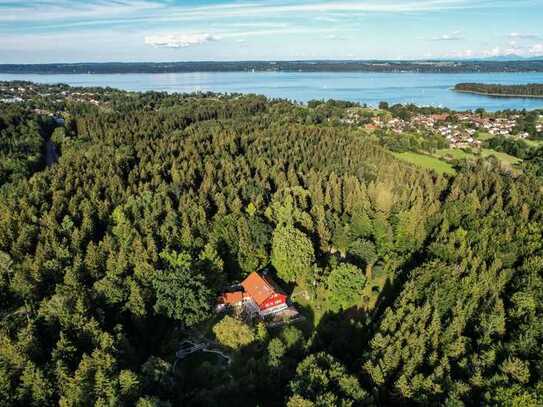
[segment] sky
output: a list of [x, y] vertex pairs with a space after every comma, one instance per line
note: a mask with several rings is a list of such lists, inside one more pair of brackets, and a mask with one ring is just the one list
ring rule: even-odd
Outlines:
[[493, 57], [513, 54], [526, 57], [543, 56], [543, 0], [236, 0], [11, 0], [0, 0], [0, 63], [50, 63], [128, 61], [255, 60], [361, 59], [420, 59]]

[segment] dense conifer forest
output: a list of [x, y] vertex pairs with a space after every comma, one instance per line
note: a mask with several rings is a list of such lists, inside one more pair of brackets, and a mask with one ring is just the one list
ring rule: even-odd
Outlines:
[[[395, 145], [391, 135], [371, 134], [344, 121], [358, 104], [315, 101], [306, 105], [252, 95], [134, 93], [97, 89], [72, 91], [93, 93], [93, 103], [61, 96], [69, 88], [60, 86], [20, 103], [0, 103], [0, 406], [282, 406], [342, 406], [467, 405], [543, 406], [543, 153], [535, 148], [519, 172], [506, 171], [492, 158], [457, 163], [454, 175], [440, 175], [397, 160], [388, 146]], [[255, 271], [266, 270], [288, 295], [304, 319], [275, 327], [214, 312], [218, 293]], [[180, 341], [204, 337], [221, 349], [228, 362], [203, 354], [184, 360], [175, 360]], [[54, 143], [59, 154], [57, 162], [46, 166], [46, 143]], [[394, 106], [388, 114], [406, 114], [406, 107]]]
[[456, 85], [454, 89], [457, 91], [491, 95], [492, 96], [514, 97], [518, 96], [543, 98], [543, 84], [512, 85], [485, 84], [477, 83], [461, 83]]

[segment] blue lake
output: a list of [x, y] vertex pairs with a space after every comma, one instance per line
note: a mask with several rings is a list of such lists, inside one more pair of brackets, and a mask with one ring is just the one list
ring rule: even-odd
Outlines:
[[530, 109], [543, 108], [543, 99], [499, 98], [457, 93], [450, 89], [458, 82], [474, 82], [510, 84], [543, 83], [543, 73], [487, 73], [465, 74], [389, 73], [317, 73], [287, 72], [239, 72], [229, 73], [215, 72], [211, 73], [142, 74], [108, 74], [96, 75], [92, 74], [68, 75], [20, 75], [0, 74], [0, 80], [25, 80], [43, 83], [64, 83], [75, 86], [108, 86], [125, 90], [140, 91], [192, 92], [199, 91], [255, 93], [277, 98], [284, 98], [304, 102], [313, 99], [337, 99], [354, 101], [375, 106], [381, 101], [392, 103], [412, 103], [422, 106], [433, 106], [446, 107], [457, 110], [467, 110], [481, 107], [489, 111], [508, 109]]

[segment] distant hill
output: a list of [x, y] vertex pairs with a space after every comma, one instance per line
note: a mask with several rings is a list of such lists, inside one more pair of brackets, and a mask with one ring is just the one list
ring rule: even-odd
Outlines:
[[411, 72], [434, 73], [464, 73], [487, 72], [543, 72], [543, 60], [436, 60], [416, 61], [391, 61], [383, 60], [361, 61], [318, 60], [312, 61], [253, 61], [211, 62], [207, 61], [185, 62], [152, 62], [122, 63], [118, 62], [98, 63], [49, 64], [6, 64], [0, 65], [0, 73], [19, 74], [108, 74], [131, 73], [174, 73], [197, 72], [266, 72], [273, 71], [296, 72]]

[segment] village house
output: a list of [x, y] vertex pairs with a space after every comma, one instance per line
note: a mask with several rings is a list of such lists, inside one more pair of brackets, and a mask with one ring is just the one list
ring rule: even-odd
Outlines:
[[[530, 134], [526, 132], [515, 134], [515, 128], [520, 115], [510, 115], [506, 117], [481, 117], [473, 113], [458, 113], [454, 115], [447, 113], [441, 114], [420, 114], [416, 115], [407, 121], [397, 118], [387, 120], [380, 117], [374, 117], [370, 123], [365, 125], [365, 129], [369, 131], [381, 130], [388, 130], [399, 135], [407, 131], [417, 132], [419, 134], [427, 132], [440, 135], [448, 141], [450, 148], [481, 148], [482, 144], [476, 137], [477, 131], [482, 131], [494, 136], [515, 137], [521, 139], [529, 138]], [[536, 132], [543, 132], [543, 124], [539, 122], [536, 126]], [[449, 122], [450, 118], [455, 120]]]
[[380, 129], [381, 128], [377, 125], [373, 123], [370, 123], [365, 125], [366, 130], [373, 131]]
[[219, 296], [217, 310], [221, 311], [227, 307], [243, 305], [251, 311], [258, 313], [260, 317], [264, 317], [282, 312], [288, 308], [287, 297], [273, 281], [267, 276], [263, 276], [256, 272], [252, 272], [240, 285], [240, 289], [232, 292], [225, 292]]
[[430, 118], [435, 122], [446, 121], [450, 118], [449, 114], [445, 113], [441, 114], [434, 114], [430, 115]]

